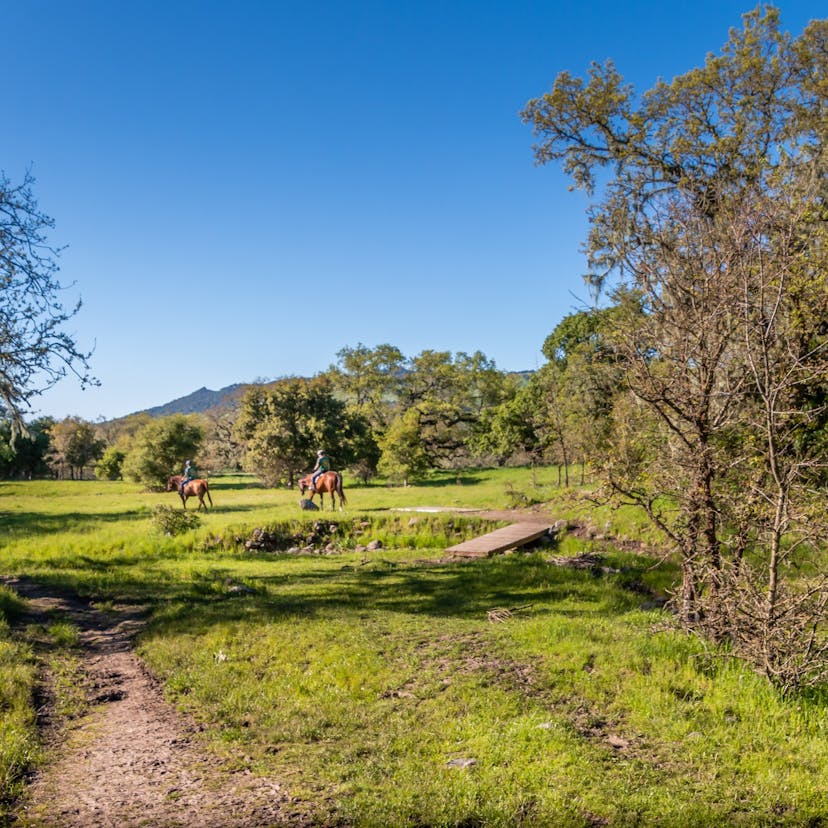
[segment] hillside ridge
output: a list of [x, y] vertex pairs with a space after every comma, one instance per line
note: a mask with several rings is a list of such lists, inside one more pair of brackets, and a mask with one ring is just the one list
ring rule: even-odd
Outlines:
[[145, 413], [153, 417], [169, 416], [175, 414], [186, 414], [203, 413], [215, 408], [225, 407], [230, 405], [241, 396], [242, 390], [257, 383], [236, 383], [217, 390], [212, 390], [203, 386], [191, 393], [163, 404], [144, 409], [134, 413], [138, 414]]

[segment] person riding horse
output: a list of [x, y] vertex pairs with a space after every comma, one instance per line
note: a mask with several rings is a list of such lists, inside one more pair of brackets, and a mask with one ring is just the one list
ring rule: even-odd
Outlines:
[[309, 491], [312, 495], [315, 491], [315, 485], [318, 478], [325, 472], [331, 470], [331, 462], [324, 450], [319, 450], [317, 453], [317, 458], [316, 463], [312, 472], [311, 483]]
[[189, 459], [185, 461], [182, 478], [180, 485], [181, 494], [183, 495], [186, 484], [191, 480], [197, 478], [197, 473], [195, 465]]

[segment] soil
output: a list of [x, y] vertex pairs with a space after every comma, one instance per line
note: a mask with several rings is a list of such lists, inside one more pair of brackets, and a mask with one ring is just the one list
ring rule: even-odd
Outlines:
[[199, 744], [199, 729], [165, 701], [161, 689], [132, 650], [132, 641], [144, 622], [141, 607], [121, 607], [106, 613], [73, 596], [19, 578], [5, 582], [29, 602], [28, 623], [50, 623], [56, 615], [74, 623], [79, 629], [89, 713], [74, 722], [54, 722], [47, 686], [41, 716], [51, 760], [35, 773], [12, 819], [15, 828], [176, 828], [262, 828], [266, 826], [312, 826], [299, 803], [275, 780], [255, 776], [232, 767]]

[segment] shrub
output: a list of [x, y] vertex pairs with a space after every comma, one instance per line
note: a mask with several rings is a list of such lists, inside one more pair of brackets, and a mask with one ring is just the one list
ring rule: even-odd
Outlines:
[[153, 510], [153, 521], [157, 529], [166, 535], [174, 536], [197, 528], [200, 523], [199, 517], [194, 513], [164, 505], [156, 505]]
[[102, 456], [95, 469], [95, 474], [98, 479], [105, 480], [119, 480], [122, 476], [122, 468], [125, 458], [125, 452], [111, 446], [104, 451]]

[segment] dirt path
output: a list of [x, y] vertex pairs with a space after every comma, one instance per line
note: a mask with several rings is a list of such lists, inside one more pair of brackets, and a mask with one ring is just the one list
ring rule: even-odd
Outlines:
[[79, 627], [90, 713], [66, 728], [49, 728], [48, 704], [45, 711], [46, 732], [61, 733], [60, 739], [51, 737], [53, 760], [38, 772], [18, 808], [14, 825], [27, 828], [174, 828], [255, 828], [311, 825], [276, 781], [229, 770], [220, 759], [199, 748], [197, 731], [165, 701], [159, 687], [132, 651], [132, 640], [143, 624], [140, 610], [125, 608], [117, 613], [103, 613], [69, 595], [61, 595], [29, 581], [5, 582], [30, 602], [32, 623], [47, 622], [57, 613]]

